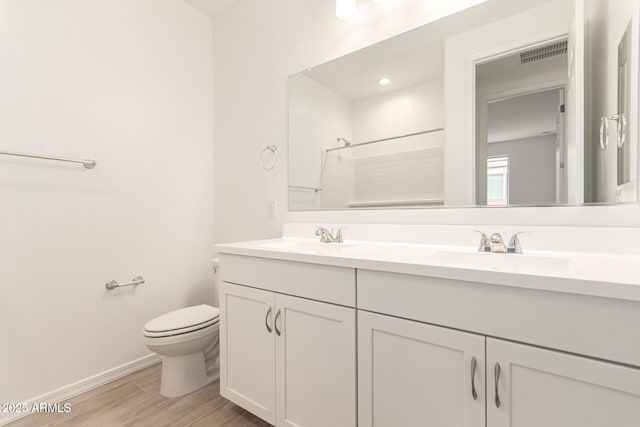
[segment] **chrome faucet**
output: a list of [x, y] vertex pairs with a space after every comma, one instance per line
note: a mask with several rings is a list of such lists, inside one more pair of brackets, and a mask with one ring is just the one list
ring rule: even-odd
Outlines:
[[507, 247], [504, 242], [503, 238], [499, 233], [495, 233], [488, 237], [485, 233], [475, 230], [471, 230], [481, 234], [481, 239], [478, 251], [482, 252], [503, 253], [507, 253], [522, 254], [523, 252], [519, 236], [522, 232], [515, 233], [510, 239]]
[[500, 234], [499, 233], [495, 233], [491, 235], [490, 240], [490, 252], [495, 253], [507, 253], [507, 248]]
[[343, 243], [342, 229], [339, 228], [334, 238], [333, 229], [330, 231], [322, 227], [317, 227], [316, 232], [315, 230], [315, 235], [320, 237], [320, 241], [324, 243]]

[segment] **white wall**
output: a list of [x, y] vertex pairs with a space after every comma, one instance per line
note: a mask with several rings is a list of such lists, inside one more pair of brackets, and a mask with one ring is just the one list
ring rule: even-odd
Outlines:
[[556, 135], [541, 136], [517, 140], [497, 142], [488, 144], [488, 156], [494, 156], [509, 155], [509, 174], [508, 179], [509, 187], [509, 204], [514, 205], [538, 204], [547, 205], [556, 203]]
[[[259, 165], [259, 152], [268, 144], [277, 144], [282, 153], [281, 158], [286, 159], [287, 131], [287, 107], [286, 84], [289, 75], [398, 34], [480, 2], [480, 0], [458, 0], [443, 2], [427, 2], [419, 0], [398, 0], [380, 5], [369, 2], [358, 2], [358, 11], [354, 20], [342, 21], [335, 18], [335, 0], [284, 0], [275, 3], [262, 0], [240, 0], [223, 11], [213, 22], [214, 44], [214, 74], [215, 213], [216, 241], [221, 242], [271, 237], [281, 235], [287, 204], [287, 165], [285, 160], [271, 173], [264, 172]], [[280, 210], [276, 218], [269, 217], [269, 200], [277, 200]]]
[[[0, 4], [0, 85], [0, 149], [32, 153], [95, 159], [99, 163], [93, 171], [77, 165], [0, 156], [0, 327], [2, 331], [0, 402], [22, 402], [149, 354], [142, 340], [143, 323], [164, 312], [192, 304], [213, 301], [210, 245], [213, 241], [211, 30], [210, 19], [179, 0], [3, 0]], [[108, 279], [127, 281], [139, 273], [148, 281], [140, 287], [106, 291], [104, 285]]]
[[[291, 142], [289, 153], [289, 185], [298, 187], [321, 188], [322, 157], [324, 150], [338, 146], [337, 138], [341, 137], [350, 141], [352, 137], [352, 128], [351, 105], [349, 101], [303, 74], [298, 74], [291, 77], [288, 82], [289, 104], [289, 130], [288, 137]], [[298, 210], [307, 210], [321, 207], [322, 193], [299, 188], [289, 188], [291, 209]]]
[[[442, 78], [423, 84], [395, 91], [382, 95], [361, 100], [353, 103], [353, 122], [354, 142], [362, 142], [409, 134], [444, 127], [444, 91]], [[441, 147], [444, 143], [444, 132], [436, 132], [362, 146], [356, 149], [351, 150], [351, 156], [355, 158], [421, 149], [428, 147]]]
[[[444, 127], [444, 86], [442, 78], [423, 84], [364, 99], [353, 103], [353, 122], [354, 142], [361, 142], [391, 137]], [[397, 141], [373, 145], [368, 147], [386, 153]]]

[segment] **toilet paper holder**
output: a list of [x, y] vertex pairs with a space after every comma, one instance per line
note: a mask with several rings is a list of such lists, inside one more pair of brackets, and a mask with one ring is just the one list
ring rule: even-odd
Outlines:
[[106, 283], [105, 286], [107, 290], [112, 290], [121, 287], [131, 286], [138, 285], [146, 282], [145, 281], [145, 280], [142, 276], [138, 275], [134, 277], [133, 278], [131, 282], [121, 283], [119, 283], [115, 280], [111, 280]]

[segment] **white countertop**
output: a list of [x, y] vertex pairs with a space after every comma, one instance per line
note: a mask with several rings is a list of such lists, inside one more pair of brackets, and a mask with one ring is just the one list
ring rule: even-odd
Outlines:
[[214, 245], [214, 250], [222, 254], [230, 254], [380, 271], [475, 282], [498, 285], [603, 297], [636, 301], [640, 301], [640, 256], [569, 252], [527, 251], [523, 254], [503, 254], [481, 253], [472, 247], [361, 241], [349, 240], [342, 244], [319, 243], [316, 239], [283, 238]]

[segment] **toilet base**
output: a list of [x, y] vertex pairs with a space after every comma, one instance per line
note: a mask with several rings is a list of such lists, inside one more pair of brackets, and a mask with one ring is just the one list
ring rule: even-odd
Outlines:
[[208, 384], [216, 379], [213, 372], [208, 377], [206, 366], [204, 352], [196, 352], [198, 353], [176, 356], [164, 356], [162, 362], [161, 387], [160, 394], [165, 397], [171, 398], [183, 396], [192, 392]]

